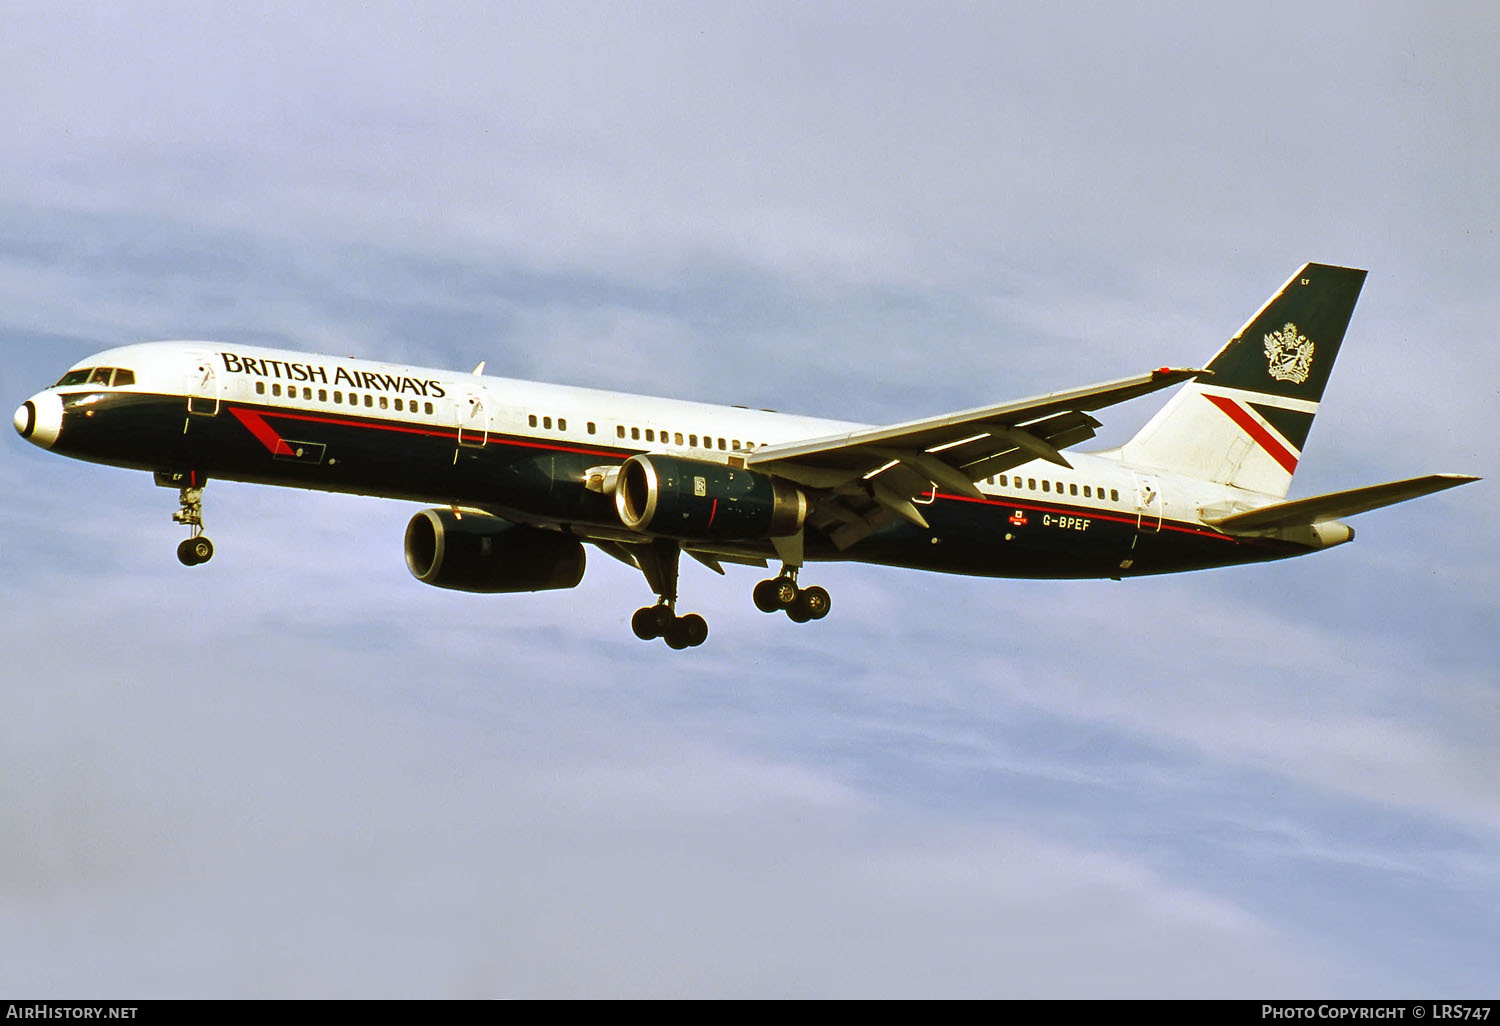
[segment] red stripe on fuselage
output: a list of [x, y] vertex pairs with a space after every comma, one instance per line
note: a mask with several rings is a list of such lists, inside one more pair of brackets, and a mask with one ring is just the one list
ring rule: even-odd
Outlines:
[[[997, 506], [1006, 508], [1061, 515], [1079, 516], [1089, 519], [1138, 526], [1139, 517], [1088, 506], [1072, 505], [1042, 504], [1036, 501], [987, 496], [979, 499], [967, 496], [939, 492], [936, 498], [949, 501]], [[1228, 535], [1208, 527], [1183, 523], [1176, 523], [1163, 519], [1159, 531], [1206, 536], [1239, 544], [1255, 540]]]
[[1226, 414], [1269, 454], [1288, 474], [1294, 473], [1299, 459], [1256, 420], [1252, 414], [1237, 402], [1224, 396], [1205, 394], [1205, 398]]
[[[384, 422], [344, 417], [330, 417], [277, 410], [264, 412], [231, 406], [230, 410], [272, 453], [289, 456], [292, 450], [266, 422], [265, 417], [452, 439], [458, 438], [456, 430]], [[1066, 513], [1114, 523], [1136, 524], [1138, 517], [1087, 506], [1040, 504], [1035, 501], [987, 495], [980, 499], [938, 491], [934, 497], [943, 500], [1029, 510], [1035, 512]], [[590, 455], [613, 460], [625, 458], [619, 452], [575, 447], [509, 438], [497, 438], [489, 443]], [[1256, 543], [1256, 539], [1237, 538], [1207, 527], [1163, 520], [1160, 530], [1215, 538], [1235, 544]]]
[[[415, 425], [395, 424], [358, 418], [318, 416], [285, 411], [278, 409], [273, 412], [263, 413], [230, 406], [231, 411], [254, 432], [257, 431], [248, 421], [253, 418], [274, 438], [280, 441], [264, 419], [268, 416], [280, 420], [288, 420], [420, 435], [442, 438], [457, 439], [457, 430], [431, 428]], [[617, 452], [575, 447], [524, 440], [506, 438], [496, 443], [515, 446], [614, 458], [620, 458]], [[289, 446], [277, 454], [291, 453]], [[264, 443], [265, 439], [258, 432], [256, 436]]]
[[274, 455], [292, 455], [292, 449], [275, 431], [266, 421], [261, 413], [237, 407], [230, 407], [230, 412]]

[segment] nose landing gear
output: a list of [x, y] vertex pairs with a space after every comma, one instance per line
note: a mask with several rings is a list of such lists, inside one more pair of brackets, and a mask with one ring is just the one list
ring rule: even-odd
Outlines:
[[202, 533], [202, 488], [189, 486], [181, 489], [179, 495], [181, 508], [171, 516], [174, 521], [189, 527], [190, 537], [179, 544], [176, 555], [184, 566], [192, 566], [207, 562], [211, 559], [214, 551], [212, 542]]
[[213, 544], [208, 538], [200, 535], [185, 540], [178, 544], [177, 555], [180, 562], [186, 566], [191, 566], [206, 562], [213, 557]]
[[752, 597], [757, 608], [766, 613], [784, 611], [791, 620], [801, 623], [824, 618], [831, 609], [831, 598], [826, 590], [819, 586], [800, 588], [797, 583], [799, 567], [784, 567], [776, 578], [760, 581], [753, 590]]
[[179, 510], [172, 514], [173, 521], [188, 527], [191, 535], [177, 546], [177, 557], [184, 566], [192, 566], [207, 562], [211, 559], [214, 551], [213, 543], [203, 533], [202, 517], [203, 513], [202, 493], [206, 480], [196, 473], [176, 473], [160, 472], [155, 475], [156, 483], [163, 486], [179, 486]]

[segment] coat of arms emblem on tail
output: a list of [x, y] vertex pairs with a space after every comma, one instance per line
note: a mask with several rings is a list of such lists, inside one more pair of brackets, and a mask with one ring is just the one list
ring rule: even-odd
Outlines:
[[1287, 322], [1281, 330], [1264, 335], [1264, 352], [1269, 361], [1268, 372], [1273, 379], [1300, 384], [1306, 381], [1310, 371], [1315, 343], [1299, 333], [1295, 324]]

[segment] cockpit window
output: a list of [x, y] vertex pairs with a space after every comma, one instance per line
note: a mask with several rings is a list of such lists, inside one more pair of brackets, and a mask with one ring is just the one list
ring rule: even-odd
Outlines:
[[75, 385], [86, 383], [94, 372], [92, 368], [73, 370], [65, 374], [57, 383], [56, 387]]
[[69, 371], [54, 387], [60, 387], [86, 384], [117, 387], [135, 384], [135, 373], [130, 369], [101, 367], [102, 368], [86, 368]]

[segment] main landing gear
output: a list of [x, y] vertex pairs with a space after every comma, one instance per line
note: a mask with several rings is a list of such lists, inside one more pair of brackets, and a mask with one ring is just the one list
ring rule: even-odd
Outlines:
[[631, 626], [636, 636], [642, 640], [664, 639], [670, 648], [678, 650], [702, 645], [708, 636], [708, 626], [705, 619], [699, 614], [675, 615], [678, 569], [681, 551], [678, 543], [659, 540], [648, 545], [634, 546], [633, 558], [646, 577], [649, 585], [658, 595], [658, 604], [638, 609], [632, 617]]
[[827, 591], [819, 585], [804, 589], [797, 585], [798, 567], [784, 566], [776, 578], [759, 581], [753, 590], [752, 597], [757, 608], [766, 613], [784, 611], [791, 620], [800, 623], [821, 619], [828, 615], [831, 608], [831, 599]]
[[663, 600], [656, 605], [639, 609], [632, 616], [631, 624], [633, 632], [642, 640], [652, 640], [659, 637], [664, 638], [669, 647], [678, 650], [701, 645], [708, 637], [708, 627], [705, 619], [699, 614], [675, 615], [672, 603]]
[[[664, 639], [669, 647], [680, 650], [703, 644], [708, 635], [708, 625], [699, 614], [676, 615], [678, 569], [682, 549], [677, 542], [660, 539], [650, 542], [616, 547], [616, 556], [630, 562], [643, 572], [649, 585], [658, 595], [658, 603], [637, 610], [631, 618], [632, 631], [642, 640]], [[776, 578], [760, 581], [752, 591], [756, 607], [767, 613], [784, 612], [793, 622], [802, 623], [827, 617], [831, 607], [830, 595], [823, 587], [800, 588], [796, 580], [801, 566], [785, 563]]]
[[202, 486], [190, 484], [181, 488], [179, 492], [180, 509], [172, 515], [173, 521], [188, 526], [191, 535], [177, 546], [177, 557], [184, 566], [192, 566], [208, 562], [212, 557], [214, 548], [210, 539], [203, 535], [202, 518]]

